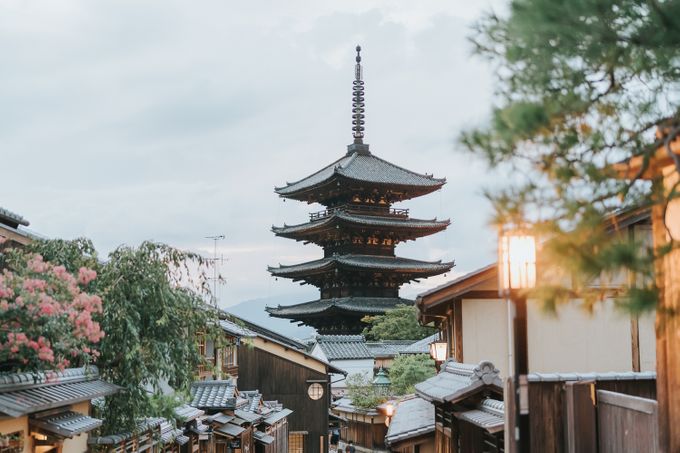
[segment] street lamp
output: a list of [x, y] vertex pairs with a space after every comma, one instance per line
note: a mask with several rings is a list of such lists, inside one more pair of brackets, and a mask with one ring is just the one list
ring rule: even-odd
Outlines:
[[441, 340], [434, 340], [430, 345], [430, 356], [435, 362], [440, 363], [446, 360], [447, 356], [447, 343]]
[[517, 443], [517, 451], [521, 453], [530, 451], [530, 436], [528, 390], [528, 352], [527, 329], [527, 306], [526, 291], [536, 286], [536, 241], [534, 236], [520, 230], [501, 230], [499, 237], [498, 255], [499, 291], [500, 295], [509, 299], [515, 306], [513, 321], [514, 377], [513, 387], [515, 392], [515, 439]]

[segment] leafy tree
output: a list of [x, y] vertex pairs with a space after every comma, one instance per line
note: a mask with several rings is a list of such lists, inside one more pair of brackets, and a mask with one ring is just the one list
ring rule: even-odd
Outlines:
[[207, 262], [199, 255], [178, 250], [163, 244], [144, 242], [138, 248], [122, 246], [110, 253], [106, 262], [98, 262], [96, 251], [89, 240], [79, 239], [74, 241], [51, 240], [34, 242], [27, 247], [28, 252], [41, 253], [45, 259], [69, 269], [74, 269], [86, 263], [97, 266], [99, 275], [91, 288], [102, 298], [103, 312], [99, 321], [106, 335], [101, 342], [101, 356], [96, 362], [103, 376], [108, 380], [123, 387], [123, 391], [106, 399], [101, 413], [106, 422], [102, 429], [103, 434], [132, 430], [139, 418], [157, 415], [166, 415], [169, 409], [168, 399], [161, 396], [161, 387], [167, 384], [180, 394], [187, 391], [198, 365], [203, 360], [198, 350], [197, 339], [199, 334], [210, 334], [211, 326], [216, 326], [216, 311], [204, 302], [209, 296]]
[[405, 395], [415, 392], [415, 384], [423, 381], [435, 375], [436, 373], [435, 363], [429, 355], [425, 354], [401, 354], [396, 357], [389, 371], [389, 375], [391, 382], [391, 388], [394, 395]]
[[368, 376], [362, 373], [356, 373], [348, 376], [345, 381], [348, 389], [348, 394], [354, 406], [360, 409], [365, 409], [365, 410], [374, 408], [386, 400], [385, 396], [379, 394]]
[[[677, 196], [677, 186], [664, 195], [661, 184], [641, 182], [641, 178], [658, 148], [666, 149], [680, 172], [680, 160], [670, 151], [669, 143], [680, 133], [680, 65], [680, 1], [610, 0], [584, 0], [567, 2], [554, 0], [512, 0], [507, 17], [488, 14], [478, 23], [471, 38], [477, 52], [494, 63], [497, 82], [497, 101], [489, 125], [462, 133], [461, 141], [468, 149], [484, 157], [490, 164], [513, 172], [513, 184], [504, 190], [487, 194], [496, 209], [495, 222], [523, 227], [551, 238], [542, 251], [542, 267], [554, 274], [556, 283], [565, 276], [574, 277], [574, 285], [567, 290], [557, 283], [542, 287], [536, 293], [551, 307], [574, 292], [592, 304], [604, 295], [591, 287], [594, 280], [613, 275], [622, 268], [635, 274], [639, 283], [624, 295], [625, 307], [635, 312], [654, 307], [658, 299], [657, 288], [652, 277], [652, 260], [669, 250], [652, 250], [650, 246], [630, 241], [618, 235], [615, 214], [628, 210], [666, 204], [670, 198]], [[642, 158], [642, 169], [627, 180], [619, 179], [622, 168], [633, 157]], [[659, 126], [662, 134], [656, 135]]]
[[416, 307], [401, 304], [388, 311], [384, 315], [370, 316], [363, 317], [362, 321], [370, 325], [364, 329], [363, 334], [370, 340], [419, 340], [433, 334], [435, 330], [431, 328], [422, 326], [418, 323]]

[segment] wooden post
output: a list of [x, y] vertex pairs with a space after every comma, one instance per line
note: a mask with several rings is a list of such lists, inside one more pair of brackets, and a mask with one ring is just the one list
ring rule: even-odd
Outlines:
[[512, 299], [515, 305], [514, 332], [514, 346], [515, 368], [514, 378], [515, 394], [515, 416], [517, 421], [516, 425], [518, 429], [517, 450], [518, 453], [529, 453], [531, 448], [530, 439], [530, 429], [528, 395], [528, 343], [527, 320], [527, 300], [525, 295], [515, 295]]

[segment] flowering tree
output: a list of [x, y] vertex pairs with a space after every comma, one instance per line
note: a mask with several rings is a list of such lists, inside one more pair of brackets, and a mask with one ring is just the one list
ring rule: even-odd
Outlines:
[[93, 361], [99, 356], [98, 345], [104, 334], [95, 318], [102, 313], [102, 302], [99, 296], [86, 293], [82, 290], [95, 279], [97, 272], [82, 266], [75, 275], [67, 271], [64, 266], [55, 265], [45, 262], [39, 254], [27, 254], [16, 260], [12, 269], [4, 269], [0, 277], [0, 365], [0, 371], [38, 371], [64, 368], [71, 365], [79, 365]]

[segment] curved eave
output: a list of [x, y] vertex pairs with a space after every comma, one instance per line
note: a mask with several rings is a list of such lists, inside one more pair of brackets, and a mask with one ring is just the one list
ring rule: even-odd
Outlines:
[[401, 304], [410, 305], [414, 304], [413, 300], [398, 298], [380, 298], [348, 297], [344, 298], [321, 299], [317, 300], [293, 305], [273, 307], [266, 307], [265, 309], [272, 317], [301, 319], [312, 317], [316, 317], [333, 313], [352, 313], [360, 315], [373, 314], [383, 314], [389, 310]]
[[281, 266], [277, 268], [269, 267], [269, 272], [275, 276], [295, 279], [334, 270], [337, 268], [350, 271], [383, 271], [416, 275], [422, 277], [437, 275], [448, 271], [454, 266], [454, 262], [430, 262], [394, 257], [386, 257], [367, 255], [346, 255], [317, 260], [288, 266]]
[[373, 229], [392, 229], [398, 231], [406, 231], [411, 232], [413, 237], [420, 237], [439, 232], [445, 230], [451, 223], [449, 219], [439, 221], [436, 219], [428, 220], [404, 218], [390, 218], [375, 216], [356, 216], [346, 213], [334, 214], [324, 219], [309, 222], [295, 225], [285, 225], [281, 227], [272, 226], [272, 232], [278, 236], [296, 239], [303, 239], [307, 236], [312, 235], [337, 226]]

